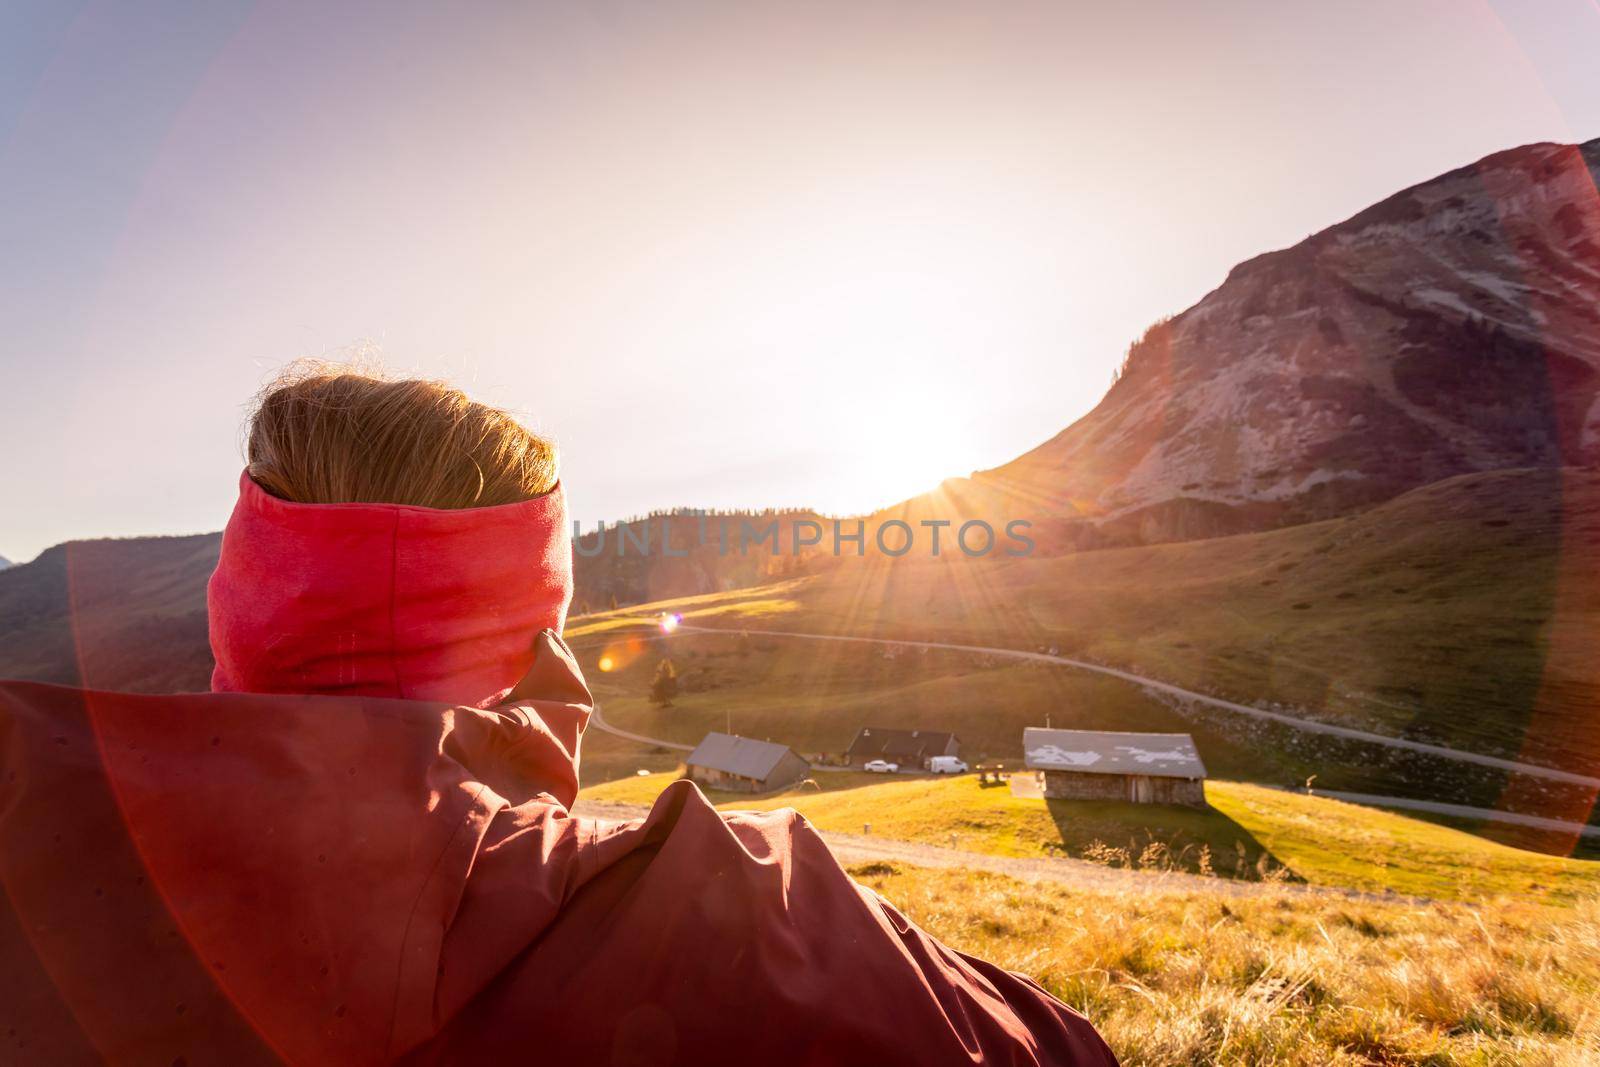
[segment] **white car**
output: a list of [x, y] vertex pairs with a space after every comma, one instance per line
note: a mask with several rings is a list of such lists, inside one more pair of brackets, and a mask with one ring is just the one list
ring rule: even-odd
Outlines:
[[899, 770], [898, 764], [879, 759], [875, 759], [864, 764], [863, 769], [868, 772], [875, 773], [893, 773]]

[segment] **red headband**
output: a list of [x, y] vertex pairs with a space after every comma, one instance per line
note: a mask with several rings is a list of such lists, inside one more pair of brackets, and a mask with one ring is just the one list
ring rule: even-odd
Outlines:
[[536, 636], [545, 628], [561, 631], [572, 592], [570, 537], [561, 487], [533, 500], [476, 509], [442, 509], [386, 504], [301, 504], [266, 494], [246, 473], [241, 475], [239, 499], [224, 533], [218, 566], [207, 585], [210, 639], [215, 661], [213, 691], [386, 696], [488, 706], [516, 684], [532, 663]]

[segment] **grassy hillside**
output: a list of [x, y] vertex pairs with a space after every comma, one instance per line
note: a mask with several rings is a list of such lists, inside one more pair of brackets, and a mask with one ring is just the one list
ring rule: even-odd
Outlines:
[[[1278, 879], [1361, 890], [1461, 900], [1507, 895], [1564, 906], [1600, 894], [1600, 863], [1531, 854], [1458, 830], [1394, 813], [1320, 797], [1286, 793], [1241, 783], [1213, 780], [1205, 787], [1212, 810], [1204, 812], [1181, 807], [1015, 797], [1007, 787], [981, 787], [975, 777], [885, 779], [874, 774], [818, 773], [817, 786], [760, 798], [713, 792], [710, 796], [724, 808], [767, 810], [793, 806], [821, 829], [858, 834], [869, 824], [873, 835], [1012, 856], [1071, 856], [1119, 866], [1185, 870], [1253, 880]], [[647, 805], [675, 775], [658, 773], [605, 783], [583, 790], [585, 800]]]
[[[841, 752], [862, 724], [956, 730], [969, 759], [996, 757], [1017, 760], [1022, 727], [1050, 722], [1059, 726], [1191, 732], [1212, 776], [1297, 787], [1313, 774], [1323, 788], [1351, 787], [1492, 805], [1503, 795], [1501, 776], [1342, 742], [1329, 744], [1288, 729], [1186, 711], [1120, 680], [1046, 665], [1002, 661], [950, 651], [902, 652], [889, 659], [878, 646], [721, 634], [637, 635], [579, 642], [579, 653], [608, 722], [691, 746], [709, 730], [732, 729], [748, 736], [780, 741], [810, 755]], [[1550, 852], [1574, 848], [1571, 839], [1494, 823], [1473, 827], [1498, 840]], [[670, 658], [680, 670], [681, 691], [671, 707], [654, 707], [648, 699], [649, 680], [661, 658]], [[1537, 798], [1519, 809], [1569, 815], [1565, 795], [1552, 789], [1553, 806]], [[1590, 812], [1582, 805], [1569, 816], [1581, 820]], [[1597, 851], [1586, 841], [1583, 855]]]
[[[773, 585], [660, 603], [643, 610], [677, 610], [692, 624], [933, 639], [1043, 649], [1124, 667], [1240, 702], [1271, 703], [1376, 731], [1593, 773], [1600, 772], [1600, 668], [1589, 650], [1600, 627], [1600, 581], [1590, 563], [1600, 542], [1600, 473], [1529, 470], [1469, 476], [1427, 487], [1348, 519], [1248, 535], [1038, 559], [845, 561]], [[1456, 764], [1340, 742], [1208, 712], [1189, 714], [1128, 685], [1064, 669], [1000, 662], [954, 653], [888, 653], [876, 647], [729, 636], [628, 644], [619, 635], [627, 612], [581, 617], [570, 629], [612, 720], [646, 732], [691, 741], [733, 712], [736, 729], [815, 751], [839, 751], [864, 722], [955, 729], [976, 755], [1017, 756], [1022, 726], [1043, 723], [1091, 728], [1192, 730], [1213, 773], [1287, 785], [1316, 773], [1322, 786], [1508, 806], [1578, 820], [1591, 817], [1594, 797]], [[685, 691], [671, 710], [650, 709], [645, 699], [649, 677], [665, 655], [683, 670]], [[601, 654], [610, 656], [614, 670], [598, 671]]]
[[1271, 1064], [1275, 1067], [1392, 1064], [1574, 1066], [1600, 1061], [1600, 902], [1592, 900], [1559, 915], [1515, 902], [1416, 905], [1273, 893], [1233, 900], [1210, 892], [1148, 894], [1063, 888], [992, 875], [874, 863], [852, 869], [852, 874], [893, 901], [911, 919], [951, 945], [1034, 977], [1050, 992], [1088, 1015], [1128, 1067], [1189, 1067], [1196, 1064]]
[[213, 662], [207, 640], [205, 586], [216, 563], [221, 538], [216, 533], [190, 536], [78, 541], [52, 547], [31, 562], [0, 570], [0, 677], [146, 692], [198, 691], [208, 688]]
[[1600, 585], [1588, 566], [1600, 541], [1600, 474], [1588, 471], [1511, 471], [1457, 478], [1410, 493], [1356, 517], [1256, 534], [1039, 559], [839, 564], [805, 581], [677, 602], [690, 618], [841, 633], [907, 636], [1038, 647], [1139, 669], [1192, 688], [1326, 710], [1333, 717], [1503, 755], [1600, 764], [1588, 712], [1600, 699], [1600, 677], [1587, 662], [1548, 662], [1566, 632], [1593, 634], [1600, 623]]

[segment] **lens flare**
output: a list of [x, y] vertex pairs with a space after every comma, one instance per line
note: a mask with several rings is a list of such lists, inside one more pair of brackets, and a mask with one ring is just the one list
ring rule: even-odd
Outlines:
[[609, 655], [600, 657], [598, 663], [598, 667], [601, 672], [609, 672], [615, 667], [615, 662]]

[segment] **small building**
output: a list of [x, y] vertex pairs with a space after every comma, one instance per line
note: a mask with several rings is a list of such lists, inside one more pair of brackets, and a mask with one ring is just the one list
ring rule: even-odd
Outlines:
[[933, 756], [959, 756], [960, 740], [954, 733], [914, 729], [895, 729], [867, 726], [860, 730], [846, 751], [846, 762], [852, 766], [861, 766], [874, 759], [882, 759], [904, 766], [926, 767]]
[[686, 776], [704, 786], [724, 790], [756, 793], [781, 789], [808, 776], [811, 766], [787, 746], [718, 732], [707, 734], [686, 760]]
[[1025, 765], [1040, 775], [1043, 795], [1048, 798], [1114, 800], [1207, 807], [1203, 785], [1206, 773], [1190, 734], [1103, 732], [1028, 727], [1024, 731]]

